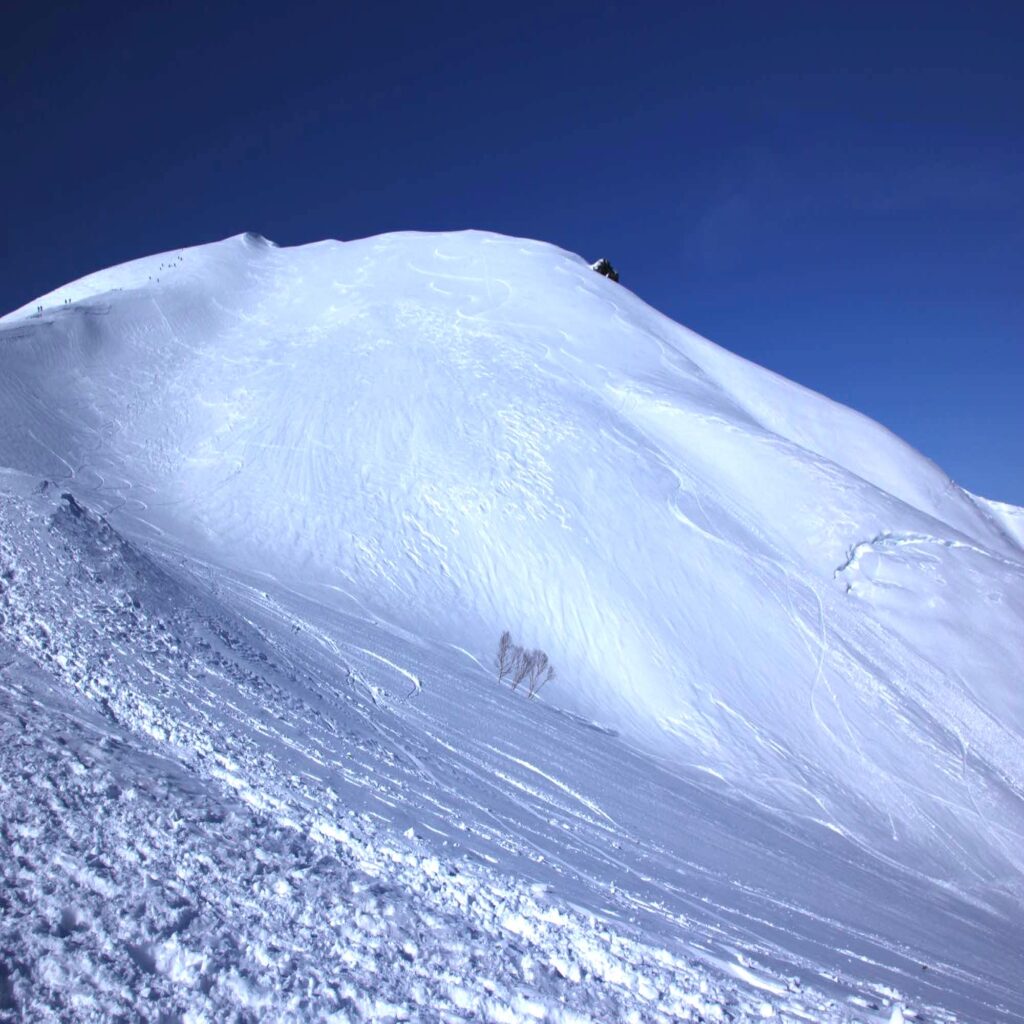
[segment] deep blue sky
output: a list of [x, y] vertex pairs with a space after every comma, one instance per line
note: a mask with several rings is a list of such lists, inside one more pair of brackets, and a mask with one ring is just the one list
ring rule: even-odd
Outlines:
[[9, 310], [61, 283], [128, 258], [254, 229], [284, 245], [403, 229], [484, 228], [549, 240], [587, 256], [609, 255], [628, 286], [664, 312], [729, 348], [877, 418], [941, 464], [962, 485], [993, 498], [1024, 502], [1024, 5], [960, 3], [570, 3], [252, 3], [6, 6], [0, 48], [5, 84], [0, 93], [0, 246], [0, 310]]

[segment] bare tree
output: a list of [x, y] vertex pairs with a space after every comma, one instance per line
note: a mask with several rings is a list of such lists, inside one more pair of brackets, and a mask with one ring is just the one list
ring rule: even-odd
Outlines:
[[546, 653], [541, 650], [535, 650], [531, 652], [530, 664], [527, 675], [528, 696], [534, 697], [541, 688], [554, 677], [554, 670]]
[[528, 695], [531, 699], [549, 682], [556, 677], [556, 673], [553, 667], [548, 663], [543, 673], [538, 673], [536, 677], [531, 677], [529, 682]]
[[513, 669], [515, 659], [516, 649], [512, 642], [510, 632], [506, 629], [501, 635], [495, 660], [498, 681], [500, 685]]
[[532, 651], [527, 651], [517, 645], [515, 648], [515, 658], [512, 673], [512, 690], [514, 691], [530, 674], [532, 667], [534, 657], [536, 652]]
[[530, 662], [526, 678], [528, 689], [530, 696], [534, 693], [538, 679], [548, 666], [549, 660], [545, 652], [538, 650], [534, 650], [530, 652]]

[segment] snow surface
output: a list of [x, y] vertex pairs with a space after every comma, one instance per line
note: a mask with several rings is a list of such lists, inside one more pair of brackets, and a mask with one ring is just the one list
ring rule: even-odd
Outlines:
[[[0, 946], [0, 1018], [288, 1019], [683, 1020], [687, 1019], [1024, 1020], [1024, 629], [1022, 511], [974, 497], [880, 425], [734, 356], [670, 321], [572, 255], [542, 243], [469, 232], [395, 235], [282, 250], [254, 235], [128, 263], [67, 285], [0, 320], [0, 745], [4, 876]], [[489, 665], [499, 632], [549, 653], [560, 674], [538, 701], [496, 686]]]

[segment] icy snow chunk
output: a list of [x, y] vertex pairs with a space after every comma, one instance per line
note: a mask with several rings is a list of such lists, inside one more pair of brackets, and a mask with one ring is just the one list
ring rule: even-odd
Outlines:
[[153, 958], [157, 970], [178, 984], [194, 986], [205, 969], [208, 957], [204, 954], [191, 950], [181, 944], [178, 934], [174, 934], [168, 939], [158, 944], [155, 948]]
[[508, 931], [521, 936], [531, 942], [536, 943], [540, 936], [534, 925], [521, 915], [513, 913], [505, 913], [500, 920], [501, 927]]

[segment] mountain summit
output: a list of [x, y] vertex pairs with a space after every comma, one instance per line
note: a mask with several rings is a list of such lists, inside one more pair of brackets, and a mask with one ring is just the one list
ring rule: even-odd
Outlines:
[[0, 321], [0, 465], [58, 484], [140, 546], [167, 558], [184, 557], [425, 643], [446, 645], [487, 666], [502, 630], [549, 655], [559, 674], [543, 696], [653, 757], [704, 775], [724, 796], [803, 821], [943, 884], [1020, 896], [1024, 854], [1024, 557], [1021, 510], [984, 501], [960, 489], [934, 464], [877, 423], [728, 352], [673, 322], [571, 254], [547, 244], [474, 231], [439, 234], [407, 233], [282, 249], [253, 234], [140, 260], [68, 284]]

